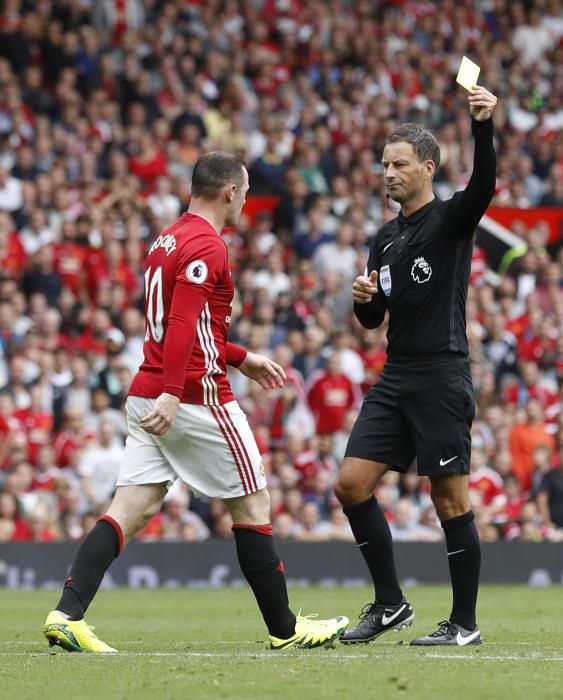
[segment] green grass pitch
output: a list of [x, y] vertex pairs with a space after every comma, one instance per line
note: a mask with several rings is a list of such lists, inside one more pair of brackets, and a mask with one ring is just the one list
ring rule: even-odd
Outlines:
[[[205, 698], [237, 700], [318, 699], [326, 698], [435, 700], [446, 697], [456, 700], [530, 700], [563, 699], [563, 589], [559, 587], [540, 589], [512, 586], [483, 586], [479, 599], [479, 620], [485, 642], [479, 647], [422, 649], [407, 646], [413, 636], [431, 631], [450, 611], [450, 588], [442, 586], [419, 586], [406, 591], [416, 611], [415, 625], [403, 633], [391, 632], [367, 646], [346, 646], [336, 643], [334, 648], [273, 653], [265, 648], [265, 632], [249, 589], [110, 590], [100, 592], [87, 617], [102, 639], [120, 650], [120, 655], [102, 656], [50, 651], [40, 632], [45, 616], [58, 597], [56, 591], [0, 591], [0, 697], [35, 700], [146, 699], [198, 700]], [[369, 589], [293, 589], [290, 594], [293, 608], [326, 616], [345, 614], [354, 622], [362, 605], [371, 599]]]

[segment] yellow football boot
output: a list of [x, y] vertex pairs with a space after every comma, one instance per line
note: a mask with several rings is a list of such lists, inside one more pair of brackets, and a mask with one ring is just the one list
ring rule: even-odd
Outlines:
[[43, 633], [49, 642], [50, 646], [59, 646], [67, 651], [72, 652], [113, 653], [117, 653], [117, 650], [109, 646], [100, 640], [92, 631], [94, 628], [86, 624], [85, 620], [72, 621], [65, 618], [59, 611], [56, 610], [49, 613], [43, 628]]
[[279, 639], [269, 634], [270, 646], [271, 649], [278, 650], [293, 647], [307, 649], [330, 645], [335, 640], [344, 632], [349, 622], [348, 618], [344, 616], [340, 616], [324, 620], [316, 620], [314, 615], [307, 616], [303, 616], [299, 613], [296, 620], [295, 631], [294, 635], [287, 639]]

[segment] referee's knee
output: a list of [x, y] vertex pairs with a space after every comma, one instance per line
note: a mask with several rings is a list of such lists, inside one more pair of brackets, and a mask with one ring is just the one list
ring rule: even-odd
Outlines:
[[347, 479], [346, 477], [339, 476], [334, 486], [334, 492], [338, 500], [344, 507], [361, 503], [369, 498], [370, 494], [366, 496], [358, 483], [351, 479]]

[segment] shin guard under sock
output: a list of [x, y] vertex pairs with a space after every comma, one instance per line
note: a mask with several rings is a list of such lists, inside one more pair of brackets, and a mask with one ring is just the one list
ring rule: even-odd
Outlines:
[[397, 605], [404, 598], [397, 576], [394, 558], [392, 537], [388, 523], [383, 512], [374, 496], [360, 504], [342, 508], [349, 519], [351, 528], [359, 548], [367, 564], [373, 580], [377, 601], [386, 605]]
[[469, 630], [474, 630], [476, 623], [476, 604], [478, 591], [481, 559], [481, 552], [479, 535], [474, 520], [474, 513], [470, 511], [462, 515], [448, 520], [441, 523], [445, 534], [453, 597], [453, 603], [450, 621], [456, 623]]
[[295, 615], [290, 611], [283, 566], [277, 553], [272, 535], [272, 525], [255, 526], [240, 524], [234, 524], [233, 528], [240, 567], [254, 594], [268, 630], [270, 634], [281, 639], [287, 639], [295, 633]]
[[62, 595], [56, 609], [65, 614], [72, 620], [81, 620], [97, 592], [106, 571], [114, 560], [121, 552], [123, 545], [123, 535], [119, 525], [111, 516], [104, 515], [97, 522], [81, 543], [67, 579], [65, 583]]

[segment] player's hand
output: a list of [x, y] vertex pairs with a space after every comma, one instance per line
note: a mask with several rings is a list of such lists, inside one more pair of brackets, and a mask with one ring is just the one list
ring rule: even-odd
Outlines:
[[490, 92], [485, 88], [481, 86], [475, 86], [470, 92], [468, 97], [470, 108], [470, 115], [477, 121], [484, 121], [491, 118], [497, 102], [497, 97]]
[[162, 393], [155, 401], [152, 411], [141, 419], [140, 423], [142, 428], [149, 433], [159, 436], [163, 436], [171, 426], [177, 416], [180, 399], [172, 394], [166, 393]]
[[272, 389], [282, 387], [287, 377], [282, 367], [266, 356], [261, 355], [248, 352], [246, 358], [238, 368], [244, 375], [257, 382], [263, 389]]
[[378, 275], [377, 271], [373, 270], [368, 277], [362, 275], [357, 277], [353, 283], [352, 288], [354, 302], [358, 304], [366, 304], [371, 302], [374, 296], [378, 291], [378, 286], [377, 281]]

